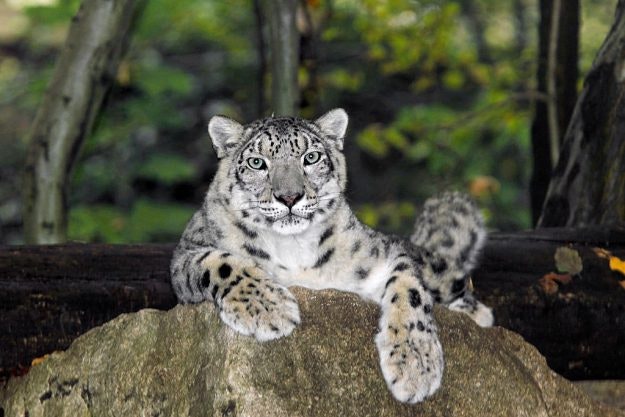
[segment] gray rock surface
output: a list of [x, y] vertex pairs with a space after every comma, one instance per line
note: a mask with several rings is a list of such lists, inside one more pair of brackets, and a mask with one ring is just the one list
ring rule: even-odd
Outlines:
[[600, 402], [615, 408], [625, 411], [625, 380], [598, 380], [594, 381], [578, 381], [574, 384], [579, 387], [591, 397]]
[[552, 372], [538, 352], [515, 334], [500, 328], [482, 329], [462, 315], [438, 307], [436, 314], [447, 359], [442, 388], [430, 399], [415, 405], [400, 404], [392, 398], [381, 376], [373, 339], [376, 329], [378, 309], [352, 295], [333, 291], [317, 292], [296, 288], [292, 290], [299, 300], [303, 322], [290, 337], [263, 344], [235, 333], [223, 325], [211, 305], [179, 306], [169, 311], [144, 310], [134, 314], [123, 315], [77, 339], [67, 351], [53, 354], [23, 377], [11, 380], [0, 392], [0, 404], [5, 416], [245, 416], [526, 416], [530, 417], [551, 416], [625, 416], [622, 412], [597, 403], [572, 384]]

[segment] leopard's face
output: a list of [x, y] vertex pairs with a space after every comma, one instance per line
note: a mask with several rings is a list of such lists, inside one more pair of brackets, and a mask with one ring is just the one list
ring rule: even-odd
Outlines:
[[242, 139], [236, 149], [220, 162], [228, 166], [227, 178], [231, 181], [228, 187], [230, 195], [228, 206], [231, 212], [239, 221], [257, 228], [268, 229], [281, 234], [298, 234], [313, 226], [322, 222], [335, 211], [345, 185], [345, 160], [334, 136], [328, 135], [314, 122], [293, 118], [269, 118], [245, 126], [241, 132]]

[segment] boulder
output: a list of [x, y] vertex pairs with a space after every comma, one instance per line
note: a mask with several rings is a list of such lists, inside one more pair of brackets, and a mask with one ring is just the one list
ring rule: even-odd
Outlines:
[[549, 369], [544, 358], [518, 335], [500, 328], [481, 329], [463, 315], [439, 307], [435, 311], [446, 356], [446, 365], [442, 387], [432, 398], [415, 405], [400, 404], [392, 397], [382, 378], [373, 339], [377, 327], [378, 307], [350, 294], [333, 291], [316, 291], [294, 288], [293, 292], [300, 302], [302, 324], [288, 337], [264, 344], [240, 335], [223, 325], [211, 304], [177, 306], [169, 311], [147, 310], [121, 316], [81, 336], [67, 351], [53, 353], [23, 377], [12, 379], [0, 392], [0, 416], [245, 416], [526, 416], [530, 417], [551, 416], [625, 416], [620, 412], [593, 401], [578, 388]]

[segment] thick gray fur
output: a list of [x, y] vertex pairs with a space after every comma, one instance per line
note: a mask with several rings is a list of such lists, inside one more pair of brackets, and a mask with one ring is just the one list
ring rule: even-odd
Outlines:
[[342, 150], [348, 119], [345, 111], [336, 108], [315, 121], [292, 118], [268, 118], [244, 125], [218, 115], [209, 122], [209, 132], [221, 162], [201, 208], [191, 219], [175, 251], [171, 266], [173, 287], [181, 303], [214, 302], [224, 322], [237, 331], [261, 340], [270, 340], [290, 334], [300, 321], [298, 305], [287, 287], [295, 285], [318, 289], [331, 288], [352, 292], [381, 305], [380, 330], [376, 338], [382, 372], [390, 390], [398, 400], [411, 403], [420, 401], [434, 393], [440, 385], [444, 367], [443, 354], [432, 313], [434, 301], [466, 313], [482, 326], [492, 325], [493, 317], [490, 309], [477, 301], [467, 287], [470, 273], [475, 264], [485, 236], [482, 219], [475, 205], [464, 194], [447, 193], [426, 202], [410, 241], [376, 232], [358, 221], [345, 201], [346, 165]]

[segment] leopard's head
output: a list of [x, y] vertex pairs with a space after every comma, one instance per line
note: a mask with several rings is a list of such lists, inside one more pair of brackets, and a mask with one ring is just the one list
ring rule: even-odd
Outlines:
[[210, 120], [208, 130], [220, 161], [218, 173], [220, 196], [233, 216], [239, 221], [253, 227], [270, 230], [283, 234], [298, 234], [332, 215], [341, 201], [346, 182], [345, 158], [341, 152], [349, 118], [343, 109], [334, 109], [314, 121], [290, 117], [267, 118], [244, 125], [226, 117], [216, 116]]

